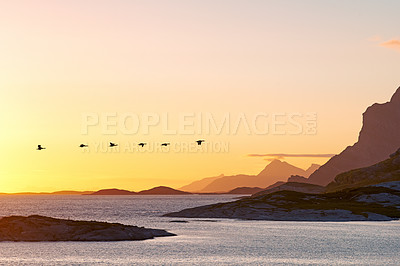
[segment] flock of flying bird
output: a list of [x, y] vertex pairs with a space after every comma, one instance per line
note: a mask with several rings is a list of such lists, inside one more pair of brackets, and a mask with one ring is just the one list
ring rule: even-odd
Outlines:
[[[118, 144], [111, 142], [109, 143], [109, 147], [113, 147], [118, 146]], [[200, 145], [206, 140], [198, 140], [195, 142], [199, 145]], [[40, 146], [42, 145], [38, 145], [37, 150], [42, 150], [47, 148]], [[82, 148], [88, 147], [88, 145], [86, 144], [80, 144], [79, 147]], [[139, 143], [138, 146], [144, 147], [147, 143]], [[161, 146], [166, 146], [170, 145], [170, 143], [162, 143]]]

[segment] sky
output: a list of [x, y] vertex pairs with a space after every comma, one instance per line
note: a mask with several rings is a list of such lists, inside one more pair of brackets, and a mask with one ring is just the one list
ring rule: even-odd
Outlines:
[[[362, 124], [362, 114], [368, 106], [376, 102], [386, 102], [400, 85], [400, 34], [399, 1], [310, 1], [207, 0], [199, 1], [101, 1], [0, 1], [0, 114], [2, 147], [0, 153], [0, 192], [75, 190], [92, 190], [115, 187], [137, 191], [159, 185], [165, 185], [177, 188], [197, 179], [224, 174], [258, 174], [274, 157], [306, 169], [313, 163], [323, 164], [332, 155], [355, 143]], [[109, 141], [119, 143], [118, 148], [107, 148]], [[142, 149], [137, 148], [139, 141], [149, 143]], [[206, 140], [201, 147], [193, 142], [199, 139]], [[170, 142], [170, 146], [160, 148], [161, 142]], [[48, 149], [36, 151], [38, 143]], [[88, 148], [78, 148], [81, 143], [89, 144]], [[248, 156], [254, 154], [281, 156]]]

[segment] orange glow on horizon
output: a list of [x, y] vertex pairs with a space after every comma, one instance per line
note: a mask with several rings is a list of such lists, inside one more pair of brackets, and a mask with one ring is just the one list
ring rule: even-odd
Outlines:
[[[388, 101], [400, 82], [396, 69], [400, 69], [399, 52], [381, 47], [378, 41], [370, 42], [371, 36], [382, 36], [382, 40], [397, 40], [398, 27], [387, 22], [397, 19], [398, 2], [379, 7], [383, 14], [377, 14], [373, 4], [366, 5], [356, 24], [352, 13], [359, 7], [354, 3], [344, 3], [340, 9], [336, 4], [315, 2], [312, 7], [299, 2], [243, 1], [220, 2], [204, 1], [105, 1], [23, 1], [0, 2], [0, 114], [2, 147], [0, 153], [0, 192], [49, 192], [63, 190], [95, 190], [113, 187], [137, 191], [161, 185], [178, 188], [195, 180], [218, 175], [258, 174], [269, 162], [261, 158], [249, 158], [247, 154], [336, 154], [356, 142], [362, 123], [362, 114], [370, 104]], [[170, 114], [167, 127], [162, 120], [147, 133], [142, 130], [132, 134], [121, 131], [119, 120], [123, 114], [150, 114], [161, 116], [166, 113]], [[108, 127], [119, 129], [114, 133], [105, 133], [102, 122], [90, 127], [87, 134], [82, 133], [82, 115], [87, 113], [104, 114], [117, 114], [117, 124]], [[197, 130], [199, 118], [205, 128], [205, 113], [211, 114], [219, 124], [227, 113], [232, 119], [230, 132]], [[197, 139], [205, 139], [205, 145], [219, 143], [228, 146], [226, 151], [205, 152], [196, 146], [194, 151], [174, 150], [176, 143], [194, 144]], [[156, 143], [171, 142], [170, 151], [134, 152], [124, 149], [130, 143]], [[330, 158], [284, 157], [287, 162], [304, 169], [314, 163], [323, 164]], [[111, 141], [120, 143], [120, 153], [110, 150], [94, 151], [94, 146]], [[316, 132], [306, 133], [307, 113], [316, 113]], [[82, 143], [89, 143], [90, 152], [86, 152], [77, 146]], [[128, 132], [134, 125], [133, 117], [126, 119]], [[286, 124], [273, 126], [275, 116]], [[40, 151], [35, 150], [39, 143], [48, 149]], [[257, 134], [267, 125], [269, 133]], [[241, 123], [238, 131], [234, 132], [237, 121]], [[186, 115], [186, 125], [179, 120]], [[165, 133], [166, 128], [179, 133]]]

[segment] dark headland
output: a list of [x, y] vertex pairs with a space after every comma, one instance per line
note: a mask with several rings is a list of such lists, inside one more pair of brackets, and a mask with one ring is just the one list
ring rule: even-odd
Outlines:
[[0, 219], [0, 241], [86, 241], [117, 241], [140, 240], [151, 239], [155, 237], [174, 236], [176, 235], [160, 229], [152, 229], [117, 223], [112, 223], [92, 221], [82, 221], [59, 219], [36, 215], [30, 216], [14, 216], [4, 217]]

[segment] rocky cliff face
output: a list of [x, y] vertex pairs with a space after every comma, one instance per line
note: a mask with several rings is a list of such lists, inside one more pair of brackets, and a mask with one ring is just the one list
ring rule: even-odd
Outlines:
[[395, 181], [400, 180], [400, 148], [395, 153], [391, 154], [387, 160], [383, 161], [371, 166], [363, 168], [353, 170], [340, 174], [336, 176], [334, 181], [330, 183], [327, 187], [327, 191], [336, 191], [348, 188], [358, 187], [367, 185], [376, 184], [389, 181]]
[[307, 182], [324, 186], [332, 182], [337, 175], [350, 170], [369, 166], [384, 160], [392, 153], [396, 151], [400, 145], [400, 86], [389, 102], [382, 104], [375, 104], [369, 107], [363, 115], [363, 126], [359, 135], [358, 141], [352, 146], [347, 147], [343, 152], [333, 157], [325, 164], [318, 169], [308, 178]]

